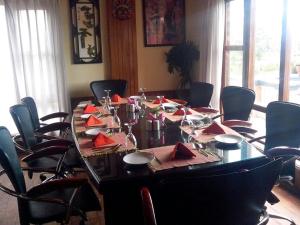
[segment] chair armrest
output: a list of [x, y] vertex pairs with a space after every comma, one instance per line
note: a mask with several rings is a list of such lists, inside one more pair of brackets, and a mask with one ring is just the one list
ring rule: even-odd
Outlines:
[[238, 126], [249, 127], [253, 124], [251, 122], [242, 120], [225, 120], [227, 121], [223, 121], [222, 124], [229, 127], [234, 126]]
[[280, 147], [276, 147], [269, 149], [265, 150], [265, 154], [270, 157], [285, 157], [296, 156], [300, 156], [300, 150], [299, 148], [284, 146], [278, 146]]
[[56, 123], [52, 123], [39, 128], [35, 130], [37, 132], [42, 134], [50, 132], [63, 130], [70, 129], [71, 129], [71, 124], [67, 122], [54, 122]]
[[54, 113], [41, 117], [40, 120], [43, 121], [55, 118], [63, 118], [65, 119], [69, 114], [65, 112], [58, 112]]
[[246, 126], [230, 126], [231, 129], [239, 133], [246, 134], [254, 134], [258, 131], [250, 127]]
[[199, 107], [195, 108], [191, 108], [194, 110], [200, 113], [218, 113], [219, 111], [215, 109], [208, 107]]
[[53, 147], [49, 147], [38, 150], [40, 151], [35, 151], [35, 152], [28, 155], [22, 158], [22, 161], [26, 162], [35, 160], [43, 157], [47, 157], [53, 155], [61, 155], [66, 153], [69, 149], [68, 147], [58, 146], [51, 146]]
[[261, 137], [257, 137], [250, 140], [247, 142], [252, 143], [258, 141], [262, 139], [265, 139], [267, 137], [265, 136], [259, 136]]
[[47, 147], [56, 146], [61, 146], [68, 147], [72, 145], [73, 143], [72, 141], [64, 139], [57, 139], [59, 138], [55, 139], [48, 140], [44, 142], [39, 143], [31, 147], [31, 150], [35, 152], [36, 151], [43, 148]]
[[61, 179], [53, 180], [43, 183], [40, 184], [30, 189], [27, 193], [28, 196], [33, 197], [37, 197], [44, 194], [47, 194], [56, 190], [63, 189], [74, 188], [78, 188], [88, 183], [87, 179], [85, 178], [67, 178], [65, 179]]
[[12, 138], [12, 139], [15, 145], [16, 149], [20, 151], [25, 154], [29, 154], [33, 152], [31, 149], [26, 149], [22, 144], [21, 146], [20, 141], [23, 142], [21, 136], [19, 135], [17, 135]]

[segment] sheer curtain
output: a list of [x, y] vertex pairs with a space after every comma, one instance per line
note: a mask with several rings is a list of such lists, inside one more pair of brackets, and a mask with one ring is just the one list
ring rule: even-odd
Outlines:
[[197, 40], [200, 51], [200, 55], [199, 64], [197, 75], [195, 78], [196, 80], [210, 83], [214, 84], [214, 92], [212, 97], [211, 104], [214, 108], [218, 108], [219, 104], [221, 84], [222, 63], [223, 47], [224, 38], [225, 16], [225, 0], [204, 0], [202, 4], [202, 8], [198, 14], [199, 28], [200, 31], [206, 31], [200, 33], [198, 41]]
[[0, 54], [0, 74], [1, 78], [0, 91], [1, 96], [0, 101], [0, 111], [1, 115], [0, 120], [0, 125], [4, 125], [15, 132], [15, 129], [9, 113], [9, 107], [14, 104], [18, 103], [20, 99], [26, 96], [32, 96], [35, 100], [37, 104], [40, 116], [56, 111], [69, 111], [69, 100], [66, 89], [65, 73], [64, 68], [63, 41], [61, 32], [58, 0], [0, 0], [0, 47], [2, 50]]

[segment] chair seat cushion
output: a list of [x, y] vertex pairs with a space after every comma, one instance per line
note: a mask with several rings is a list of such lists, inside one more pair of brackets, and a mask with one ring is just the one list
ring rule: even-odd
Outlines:
[[[65, 217], [66, 209], [64, 206], [58, 204], [30, 201], [28, 207], [30, 216], [29, 217], [30, 223], [47, 223], [53, 221], [59, 222], [63, 221]], [[74, 200], [74, 204], [75, 208], [79, 209], [84, 212], [102, 210], [98, 199], [91, 186], [87, 183], [86, 185], [82, 186], [79, 192], [76, 196]], [[53, 199], [64, 199], [66, 202], [70, 199], [74, 189], [69, 188], [65, 190], [62, 189], [40, 196], [41, 197]], [[78, 215], [78, 211], [72, 211], [71, 215]]]

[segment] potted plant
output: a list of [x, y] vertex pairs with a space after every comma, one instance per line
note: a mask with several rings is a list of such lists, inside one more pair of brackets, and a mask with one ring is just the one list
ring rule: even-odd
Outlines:
[[197, 46], [191, 41], [185, 41], [171, 48], [166, 54], [166, 61], [168, 65], [168, 69], [169, 73], [174, 74], [178, 74], [181, 78], [178, 87], [180, 89], [184, 89], [187, 85], [191, 83], [191, 73], [194, 62], [198, 60], [199, 58], [200, 53]]

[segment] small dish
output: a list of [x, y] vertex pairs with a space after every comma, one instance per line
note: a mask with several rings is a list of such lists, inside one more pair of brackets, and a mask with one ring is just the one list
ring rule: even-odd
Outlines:
[[171, 109], [169, 108], [173, 109], [177, 107], [178, 105], [179, 104], [171, 103], [163, 103], [162, 106], [168, 109]]
[[154, 155], [152, 153], [146, 152], [142, 152], [138, 151], [136, 152], [135, 152], [128, 154], [123, 157], [123, 161], [127, 164], [132, 165], [142, 165], [146, 164], [150, 162], [154, 159]]
[[140, 96], [130, 96], [129, 98], [131, 99], [138, 100], [142, 97]]
[[80, 117], [81, 119], [86, 120], [93, 114], [82, 114]]
[[81, 103], [77, 105], [77, 107], [82, 108], [83, 108], [87, 106], [87, 103]]
[[89, 129], [85, 131], [85, 134], [88, 136], [95, 136], [99, 134], [101, 130], [101, 128], [92, 128], [94, 129]]
[[186, 116], [188, 120], [197, 121], [201, 120], [205, 117], [201, 115], [188, 115]]
[[230, 134], [223, 134], [215, 136], [215, 140], [223, 144], [226, 144], [231, 145], [238, 144], [243, 141], [243, 138], [239, 136]]

